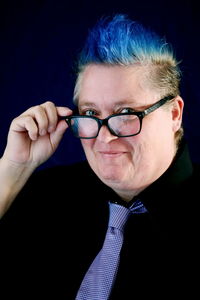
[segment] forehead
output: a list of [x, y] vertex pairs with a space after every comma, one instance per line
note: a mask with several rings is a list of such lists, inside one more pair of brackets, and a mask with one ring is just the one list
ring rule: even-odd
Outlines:
[[134, 101], [136, 105], [138, 101], [142, 104], [148, 104], [148, 98], [150, 103], [151, 101], [152, 95], [156, 93], [154, 92], [149, 87], [147, 78], [148, 68], [140, 66], [132, 66], [128, 67], [120, 66], [96, 65], [90, 65], [85, 68], [80, 78], [79, 87], [79, 106], [87, 102], [98, 104], [118, 102], [129, 101]]

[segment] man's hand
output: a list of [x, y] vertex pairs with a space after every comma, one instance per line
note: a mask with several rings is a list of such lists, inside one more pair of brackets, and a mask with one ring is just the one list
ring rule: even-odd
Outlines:
[[59, 120], [59, 117], [71, 115], [72, 111], [65, 107], [57, 107], [51, 102], [47, 102], [40, 105], [36, 106], [30, 108], [12, 121], [9, 132], [8, 137], [8, 141], [6, 149], [3, 157], [12, 163], [20, 165], [20, 164], [33, 167], [37, 167], [48, 159], [54, 152], [58, 146], [61, 139], [64, 133], [67, 128], [67, 123], [63, 120]]
[[65, 120], [61, 120], [60, 117], [72, 115], [72, 111], [65, 107], [57, 107], [51, 102], [47, 102], [40, 105], [30, 108], [12, 121], [9, 132], [7, 145], [3, 156], [0, 160], [0, 183], [1, 187], [0, 192], [0, 219], [5, 213], [32, 173], [37, 167], [48, 159], [54, 152], [58, 146], [67, 127]]

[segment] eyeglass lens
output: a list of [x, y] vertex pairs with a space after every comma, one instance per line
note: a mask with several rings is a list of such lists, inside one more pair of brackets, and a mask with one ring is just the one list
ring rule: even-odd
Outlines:
[[98, 124], [96, 120], [91, 118], [83, 118], [75, 117], [71, 119], [71, 128], [75, 136], [82, 138], [88, 138], [96, 136], [98, 132]]
[[108, 123], [110, 128], [114, 131], [117, 136], [127, 136], [137, 134], [140, 130], [140, 120], [138, 116], [134, 115], [121, 115], [119, 116], [115, 116], [109, 119]]
[[[108, 126], [112, 132], [119, 137], [128, 136], [134, 135], [140, 132], [140, 120], [138, 116], [134, 115], [130, 115], [122, 114], [124, 115], [114, 116], [109, 118], [108, 121]], [[81, 117], [73, 117], [71, 120], [71, 128], [76, 137], [83, 138], [93, 138], [97, 136], [98, 134], [99, 128], [99, 124], [97, 120], [92, 118], [86, 117], [87, 118]]]

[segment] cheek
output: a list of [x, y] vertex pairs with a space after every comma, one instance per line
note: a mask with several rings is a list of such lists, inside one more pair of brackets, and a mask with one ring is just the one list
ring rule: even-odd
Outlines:
[[86, 140], [82, 139], [81, 142], [83, 149], [88, 160], [89, 158], [90, 160], [90, 156], [92, 155], [94, 145], [94, 141], [93, 139], [89, 140]]
[[141, 134], [141, 139], [142, 137], [144, 143], [149, 144], [149, 147], [153, 148], [156, 144], [160, 144], [165, 143], [172, 130], [171, 129], [171, 122], [169, 118], [169, 114], [167, 112], [163, 111], [159, 112], [159, 110], [156, 116], [155, 116], [153, 111], [152, 115], [147, 116], [143, 121], [142, 129]]
[[132, 148], [131, 157], [132, 163], [135, 169], [135, 170], [140, 171], [138, 170], [144, 169], [149, 165], [149, 161], [151, 161], [151, 159], [149, 156], [150, 143], [147, 137], [146, 139], [141, 133], [141, 135], [134, 139], [134, 144], [132, 144]]

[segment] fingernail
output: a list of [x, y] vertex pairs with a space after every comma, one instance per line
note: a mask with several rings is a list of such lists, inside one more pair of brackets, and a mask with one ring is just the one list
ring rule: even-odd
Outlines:
[[42, 131], [41, 129], [40, 135], [42, 135], [42, 136], [46, 135], [46, 130], [44, 128]]
[[50, 126], [48, 129], [48, 131], [49, 133], [54, 131], [54, 126]]

